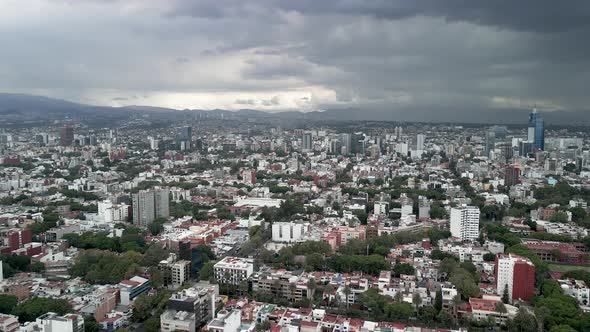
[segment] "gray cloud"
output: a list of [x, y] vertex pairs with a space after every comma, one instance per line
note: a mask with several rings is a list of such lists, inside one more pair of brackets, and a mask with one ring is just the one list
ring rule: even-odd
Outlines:
[[[57, 20], [31, 16], [21, 1], [8, 0], [16, 10], [0, 16], [0, 42], [3, 46], [3, 61], [0, 65], [0, 90], [43, 94], [81, 101], [114, 102], [136, 102], [132, 96], [149, 95], [145, 102], [167, 106], [200, 107], [248, 106], [273, 109], [364, 107], [370, 108], [421, 107], [429, 109], [511, 107], [536, 103], [550, 109], [582, 109], [588, 104], [587, 87], [590, 83], [590, 46], [584, 42], [590, 32], [590, 1], [525, 0], [521, 1], [419, 0], [414, 1], [388, 0], [279, 1], [269, 0], [156, 0], [148, 2], [137, 0], [38, 0]], [[207, 104], [195, 105], [195, 100], [206, 100]], [[192, 93], [200, 98], [187, 98]], [[227, 104], [214, 104], [223, 99]]]

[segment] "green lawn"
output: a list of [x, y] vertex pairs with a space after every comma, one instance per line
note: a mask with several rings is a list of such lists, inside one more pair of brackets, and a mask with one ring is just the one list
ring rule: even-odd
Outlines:
[[573, 270], [584, 270], [590, 272], [590, 266], [579, 266], [565, 265], [553, 264], [549, 264], [549, 267], [550, 271], [561, 272], [565, 272]]

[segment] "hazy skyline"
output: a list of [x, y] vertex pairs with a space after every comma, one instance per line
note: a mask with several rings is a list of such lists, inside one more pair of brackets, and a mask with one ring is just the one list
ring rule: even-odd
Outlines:
[[535, 104], [542, 110], [587, 110], [590, 81], [590, 47], [587, 42], [590, 31], [590, 1], [559, 2], [546, 0], [512, 1], [426, 0], [422, 1], [362, 0], [320, 1], [158, 0], [5, 0], [0, 5], [0, 41], [2, 48], [0, 67], [0, 92], [35, 94], [85, 103], [114, 106], [135, 105], [206, 109], [313, 110], [356, 107], [371, 109], [407, 108], [450, 109], [527, 108]]

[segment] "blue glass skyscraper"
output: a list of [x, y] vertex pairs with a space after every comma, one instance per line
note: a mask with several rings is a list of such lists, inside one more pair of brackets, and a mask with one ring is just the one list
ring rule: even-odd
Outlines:
[[530, 112], [528, 130], [529, 134], [529, 141], [531, 141], [535, 150], [544, 150], [544, 122], [543, 118], [539, 116], [535, 107], [531, 113]]

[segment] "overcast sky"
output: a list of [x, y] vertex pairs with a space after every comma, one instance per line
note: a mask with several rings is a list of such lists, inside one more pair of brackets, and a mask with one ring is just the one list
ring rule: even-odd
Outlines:
[[422, 107], [427, 108], [526, 108], [535, 104], [543, 110], [586, 110], [590, 95], [590, 1], [516, 0], [229, 0], [1, 0], [0, 5], [0, 92], [29, 93], [100, 105], [147, 105], [179, 108], [289, 110], [316, 110], [349, 107], [370, 108]]

